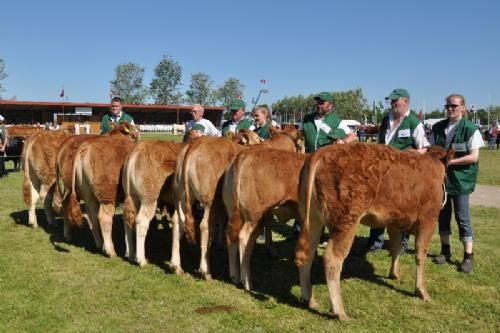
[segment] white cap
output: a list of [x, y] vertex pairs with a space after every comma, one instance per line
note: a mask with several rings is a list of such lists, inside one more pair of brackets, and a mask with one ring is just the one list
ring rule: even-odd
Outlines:
[[4, 118], [1, 114], [0, 117], [0, 121], [4, 121]]

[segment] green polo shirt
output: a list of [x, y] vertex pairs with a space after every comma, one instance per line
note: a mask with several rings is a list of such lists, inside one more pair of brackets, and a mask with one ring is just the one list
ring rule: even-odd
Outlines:
[[[103, 116], [101, 124], [101, 134], [105, 134], [111, 131], [111, 124], [112, 122], [110, 118], [110, 114], [108, 113]], [[133, 118], [129, 115], [122, 111], [120, 119], [119, 118], [118, 123], [124, 121], [126, 121], [130, 123], [133, 123]]]

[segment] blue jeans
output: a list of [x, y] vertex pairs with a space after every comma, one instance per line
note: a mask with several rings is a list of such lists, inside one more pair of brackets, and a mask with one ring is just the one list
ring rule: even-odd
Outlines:
[[497, 139], [496, 137], [491, 136], [489, 140], [489, 145], [488, 149], [492, 150], [493, 148], [494, 150], [495, 146]]
[[470, 221], [469, 198], [469, 194], [462, 195], [448, 195], [448, 199], [445, 205], [442, 209], [439, 216], [439, 235], [451, 235], [451, 225], [452, 203], [455, 214], [455, 219], [458, 225], [460, 241], [465, 242], [474, 241], [472, 226]]
[[[382, 247], [384, 243], [384, 236], [385, 228], [370, 228], [369, 244], [378, 247]], [[409, 234], [407, 233], [402, 233], [401, 241], [404, 249], [408, 249]]]

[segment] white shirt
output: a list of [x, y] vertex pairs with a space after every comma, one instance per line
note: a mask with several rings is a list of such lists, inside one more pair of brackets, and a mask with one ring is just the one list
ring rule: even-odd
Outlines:
[[221, 134], [219, 131], [213, 124], [210, 120], [203, 118], [198, 121], [192, 120], [188, 121], [186, 132], [188, 132], [192, 127], [195, 123], [197, 123], [203, 126], [204, 126], [205, 130], [203, 134], [203, 135], [214, 136], [221, 136]]
[[[331, 127], [328, 131], [329, 126], [327, 129], [325, 126], [324, 120], [323, 122], [324, 117], [320, 117], [318, 116], [320, 115], [316, 114], [314, 121], [317, 131], [317, 132], [322, 129], [327, 133], [331, 130]], [[338, 126], [338, 128], [344, 130], [345, 134], [347, 135], [353, 132], [349, 126], [348, 126], [346, 121], [342, 120], [341, 121]], [[299, 126], [299, 130], [301, 130], [305, 127], [302, 121]]]
[[[421, 121], [414, 130], [412, 137], [413, 137], [414, 144], [416, 149], [421, 149], [430, 145], [428, 140], [425, 134], [425, 129]], [[394, 119], [393, 112], [389, 113], [389, 125], [390, 125], [385, 134], [385, 145], [389, 145], [395, 134], [401, 135], [398, 130], [401, 124], [404, 120], [410, 113], [409, 109], [403, 116], [400, 122], [394, 127]]]

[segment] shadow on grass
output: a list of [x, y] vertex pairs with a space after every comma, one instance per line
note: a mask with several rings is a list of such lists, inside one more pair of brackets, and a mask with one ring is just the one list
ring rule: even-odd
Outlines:
[[[295, 248], [295, 242], [282, 240], [274, 243], [275, 248], [279, 254], [277, 258], [270, 256], [263, 243], [257, 243], [252, 254], [251, 266], [253, 289], [250, 293], [255, 299], [264, 301], [272, 297], [281, 303], [300, 308], [307, 308], [291, 291], [293, 287], [299, 285], [298, 271], [294, 262]], [[171, 230], [166, 220], [159, 220], [153, 219], [148, 230], [145, 245], [146, 258], [151, 265], [157, 266], [168, 274], [172, 274], [171, 269], [168, 262], [171, 256]], [[397, 288], [385, 281], [386, 277], [375, 274], [373, 266], [364, 255], [360, 255], [360, 249], [366, 244], [366, 238], [356, 237], [351, 252], [345, 260], [341, 276], [342, 280], [354, 278], [362, 279], [409, 296], [415, 296], [411, 293]], [[212, 243], [210, 257], [210, 265], [212, 278], [230, 284], [227, 251]], [[63, 253], [71, 251], [63, 244], [63, 218], [57, 218], [58, 227], [52, 228], [47, 225], [43, 209], [37, 209], [36, 213], [40, 228], [49, 235], [49, 240], [56, 251]], [[197, 271], [200, 261], [200, 253], [199, 238], [196, 245], [191, 246], [183, 239], [181, 243], [181, 252], [182, 268], [186, 274], [199, 277]], [[96, 248], [89, 226], [85, 223], [81, 228], [72, 228], [70, 245], [85, 249], [89, 253], [98, 254], [102, 252]], [[117, 255], [127, 261], [124, 257], [125, 249], [123, 220], [121, 215], [115, 215], [113, 222], [113, 228], [112, 237]], [[313, 285], [326, 283], [323, 270], [322, 257], [317, 255], [311, 269], [311, 281]], [[28, 227], [28, 210], [10, 213], [10, 215], [17, 224]], [[293, 229], [288, 225], [274, 223], [273, 228], [286, 237]], [[326, 317], [331, 318], [330, 314], [313, 309], [307, 309], [313, 313]]]

